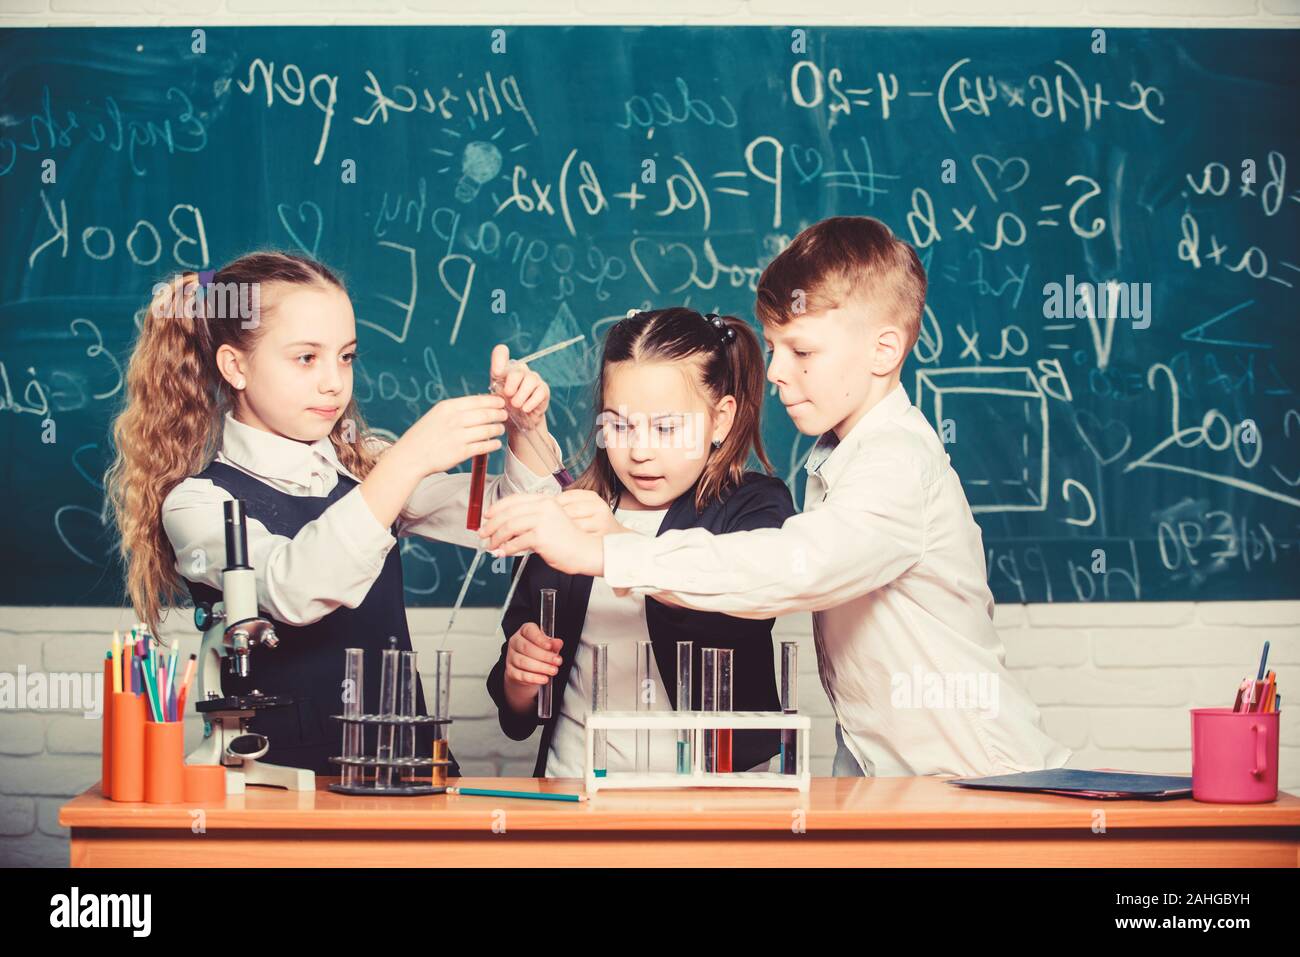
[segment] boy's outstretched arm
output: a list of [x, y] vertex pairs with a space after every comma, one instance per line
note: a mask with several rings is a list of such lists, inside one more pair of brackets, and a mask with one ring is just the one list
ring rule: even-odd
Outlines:
[[838, 480], [820, 507], [788, 518], [781, 527], [714, 535], [702, 529], [673, 530], [654, 538], [616, 533], [604, 537], [603, 575], [618, 595], [633, 592], [696, 610], [723, 612], [737, 617], [762, 618], [798, 611], [826, 609], [847, 602], [893, 581], [921, 558], [925, 547], [925, 491], [918, 468], [907, 460], [888, 460], [858, 463]]

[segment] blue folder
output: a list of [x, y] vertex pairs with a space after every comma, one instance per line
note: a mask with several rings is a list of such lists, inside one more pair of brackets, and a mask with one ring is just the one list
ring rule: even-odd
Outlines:
[[962, 787], [980, 789], [1054, 793], [1086, 798], [1130, 798], [1153, 799], [1190, 796], [1192, 784], [1191, 776], [1160, 775], [1117, 771], [1100, 771], [1061, 768], [975, 778], [955, 779], [949, 782]]

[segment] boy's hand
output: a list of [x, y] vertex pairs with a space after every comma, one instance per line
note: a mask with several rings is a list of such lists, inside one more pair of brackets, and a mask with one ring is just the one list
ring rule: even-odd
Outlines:
[[601, 497], [591, 490], [579, 489], [569, 489], [558, 494], [557, 500], [565, 512], [581, 531], [593, 534], [600, 535], [618, 532], [631, 531], [618, 522], [609, 506]]
[[557, 674], [561, 659], [557, 652], [564, 646], [560, 638], [547, 638], [538, 624], [530, 622], [522, 625], [507, 643], [504, 676], [506, 697], [512, 708], [520, 712], [526, 711], [536, 697], [540, 686]]
[[407, 464], [421, 477], [445, 471], [478, 454], [488, 454], [502, 447], [498, 437], [505, 432], [506, 411], [504, 398], [492, 395], [473, 395], [444, 400], [436, 404], [409, 428], [385, 455], [394, 455]]
[[498, 500], [484, 514], [479, 533], [483, 540], [483, 547], [497, 557], [534, 551], [551, 567], [564, 573], [597, 576], [603, 574], [603, 536], [583, 532], [566, 513], [557, 500], [558, 496], [538, 494], [514, 494]]

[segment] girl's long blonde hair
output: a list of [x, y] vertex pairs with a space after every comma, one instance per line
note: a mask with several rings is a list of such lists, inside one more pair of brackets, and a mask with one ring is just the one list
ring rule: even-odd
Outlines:
[[[341, 279], [322, 264], [309, 258], [275, 250], [245, 254], [211, 276], [203, 287], [196, 272], [187, 272], [156, 285], [128, 366], [124, 406], [111, 426], [116, 456], [105, 476], [106, 499], [119, 530], [121, 555], [126, 566], [126, 588], [137, 617], [157, 633], [163, 610], [189, 598], [176, 567], [176, 556], [162, 526], [161, 511], [164, 498], [184, 479], [203, 470], [220, 448], [224, 414], [235, 406], [234, 391], [217, 370], [216, 352], [223, 343], [247, 353], [254, 348], [274, 307], [276, 285], [322, 285], [347, 293]], [[363, 479], [376, 462], [376, 452], [366, 442], [366, 428], [353, 398], [329, 436], [343, 467]], [[249, 301], [258, 304], [257, 322], [247, 322]]]

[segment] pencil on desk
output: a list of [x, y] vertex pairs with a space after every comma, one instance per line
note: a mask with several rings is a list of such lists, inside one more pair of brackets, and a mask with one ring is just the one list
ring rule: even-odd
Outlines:
[[447, 793], [469, 796], [483, 796], [576, 802], [582, 802], [587, 800], [587, 795], [560, 793], [531, 792], [504, 790], [454, 787], [447, 787]]

